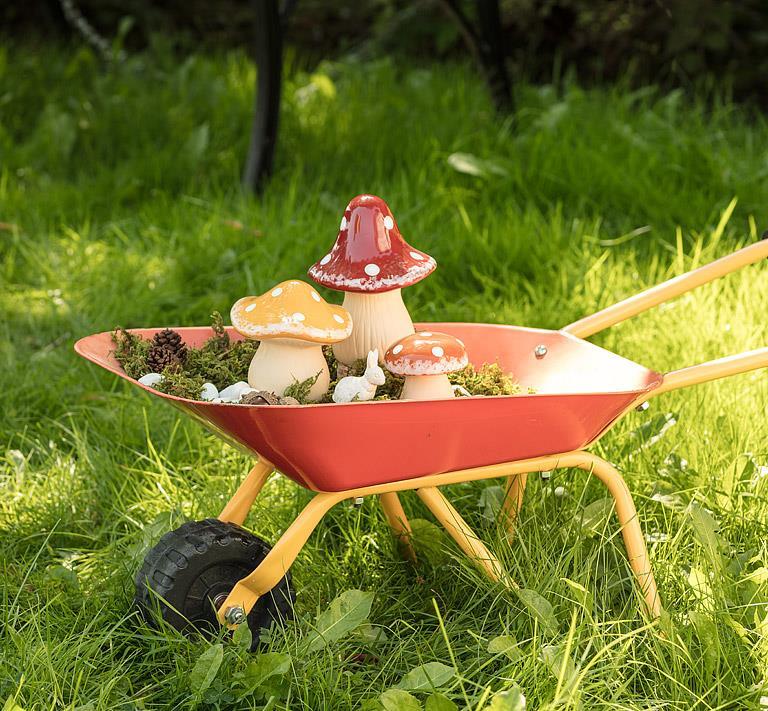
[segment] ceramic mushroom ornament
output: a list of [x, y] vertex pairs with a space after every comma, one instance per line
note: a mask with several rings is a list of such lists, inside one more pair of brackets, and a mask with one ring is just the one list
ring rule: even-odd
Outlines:
[[464, 345], [460, 340], [448, 334], [424, 331], [415, 333], [399, 340], [386, 352], [384, 360], [386, 368], [395, 375], [405, 376], [405, 382], [401, 396], [402, 400], [428, 400], [454, 397], [454, 391], [446, 374], [460, 370], [467, 366], [468, 359]]
[[329, 369], [322, 351], [322, 345], [335, 343], [348, 337], [352, 331], [352, 321], [348, 312], [342, 307], [327, 303], [312, 286], [296, 279], [280, 283], [259, 297], [245, 297], [237, 301], [231, 309], [231, 321], [234, 329], [247, 338], [259, 340], [260, 344], [249, 366], [248, 383], [255, 390], [270, 391], [282, 397], [286, 388], [296, 382], [300, 382], [319, 374], [309, 393], [309, 399], [318, 400], [327, 392], [330, 381]]
[[373, 195], [359, 195], [350, 202], [343, 215], [337, 239], [330, 252], [312, 266], [308, 273], [317, 282], [332, 289], [345, 292], [343, 305], [349, 312], [356, 326], [349, 338], [334, 345], [334, 354], [339, 362], [349, 365], [360, 358], [365, 359], [370, 351], [377, 350], [382, 355], [395, 340], [414, 332], [413, 324], [401, 297], [401, 289], [416, 283], [430, 274], [437, 267], [433, 257], [410, 246], [403, 238], [385, 201]]

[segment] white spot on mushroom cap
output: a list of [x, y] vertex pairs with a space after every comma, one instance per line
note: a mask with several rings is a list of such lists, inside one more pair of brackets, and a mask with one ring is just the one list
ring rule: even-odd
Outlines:
[[432, 354], [436, 357], [440, 358], [444, 356], [444, 350], [442, 347], [438, 346], [434, 346], [431, 350]]
[[365, 273], [369, 276], [377, 276], [380, 272], [380, 268], [377, 264], [369, 263], [364, 268]]
[[433, 335], [432, 332], [420, 332], [419, 335], [425, 337], [430, 337]]
[[281, 295], [283, 293], [283, 289], [281, 287], [277, 287], [271, 292], [271, 296], [273, 297], [277, 297]]
[[306, 317], [303, 313], [299, 312], [295, 312], [292, 316], [292, 319], [296, 321], [304, 321]]
[[340, 225], [340, 230], [343, 230], [347, 228], [347, 221], [346, 216], [343, 216]]
[[425, 258], [422, 255], [414, 251], [412, 251], [409, 253], [412, 258], [417, 261], [421, 261]]
[[252, 303], [245, 307], [245, 312], [249, 313], [253, 311], [256, 307], [256, 303]]
[[384, 225], [386, 229], [393, 229], [394, 225], [393, 217], [389, 216], [385, 216], [384, 219]]
[[332, 259], [331, 254], [326, 254], [320, 261], [321, 266], [322, 265], [326, 265]]
[[398, 344], [393, 348], [392, 352], [395, 356], [396, 355], [403, 351], [403, 346], [402, 344]]
[[312, 291], [311, 294], [312, 298], [317, 302], [319, 303], [321, 300], [321, 299], [320, 295], [316, 292]]
[[342, 324], [344, 323], [344, 319], [339, 315], [338, 314], [334, 314], [333, 317], [336, 322], [340, 324]]

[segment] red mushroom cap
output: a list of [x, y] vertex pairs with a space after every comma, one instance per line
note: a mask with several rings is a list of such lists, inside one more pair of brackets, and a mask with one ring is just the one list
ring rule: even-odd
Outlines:
[[336, 241], [331, 251], [309, 269], [308, 274], [317, 282], [330, 288], [342, 291], [377, 293], [409, 286], [428, 276], [436, 268], [436, 262], [431, 256], [412, 247], [404, 240], [385, 201], [374, 195], [359, 195], [350, 202], [344, 212]]
[[388, 370], [394, 374], [407, 376], [420, 375], [436, 375], [454, 372], [467, 366], [468, 358], [463, 342], [449, 334], [423, 331], [408, 335], [395, 343], [386, 352], [384, 362]]

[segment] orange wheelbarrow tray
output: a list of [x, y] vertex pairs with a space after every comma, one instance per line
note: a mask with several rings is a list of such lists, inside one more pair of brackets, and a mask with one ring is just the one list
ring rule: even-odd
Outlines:
[[[219, 621], [231, 627], [242, 621], [258, 600], [282, 580], [315, 527], [330, 508], [343, 500], [378, 495], [389, 523], [409, 557], [415, 558], [410, 543], [410, 528], [396, 492], [414, 490], [457, 543], [492, 579], [515, 587], [497, 561], [439, 490], [442, 485], [499, 477], [508, 479], [504, 511], [510, 533], [523, 496], [527, 474], [561, 468], [581, 468], [599, 477], [612, 495], [630, 562], [651, 617], [658, 616], [661, 606], [632, 497], [621, 475], [611, 464], [584, 450], [602, 436], [624, 413], [668, 391], [768, 366], [768, 347], [662, 374], [655, 372], [582, 339], [708, 282], [768, 256], [768, 241], [762, 241], [649, 289], [557, 331], [488, 324], [452, 323], [422, 323], [417, 328], [447, 332], [463, 340], [473, 365], [496, 362], [533, 393], [508, 396], [479, 397], [426, 401], [395, 401], [287, 406], [247, 406], [194, 401], [167, 395], [144, 386], [127, 376], [113, 356], [110, 332], [84, 337], [74, 347], [82, 356], [181, 408], [214, 432], [258, 457], [258, 461], [219, 516], [220, 521], [241, 525], [268, 476], [276, 469], [316, 494], [258, 566], [217, 601]], [[178, 328], [185, 342], [198, 347], [210, 334], [209, 328]], [[150, 338], [159, 328], [133, 330], [135, 334]]]

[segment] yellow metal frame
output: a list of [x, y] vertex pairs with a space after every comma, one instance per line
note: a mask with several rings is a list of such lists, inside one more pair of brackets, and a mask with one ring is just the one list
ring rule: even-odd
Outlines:
[[[239, 607], [248, 613], [260, 596], [272, 589], [287, 572], [318, 523], [333, 506], [345, 500], [378, 495], [390, 528], [401, 544], [404, 555], [415, 562], [416, 557], [411, 540], [411, 529], [397, 494], [413, 489], [459, 546], [492, 581], [516, 587], [497, 559], [480, 540], [440, 491], [439, 487], [463, 482], [506, 477], [508, 489], [502, 512], [511, 537], [522, 502], [528, 474], [562, 468], [579, 468], [596, 476], [607, 488], [615, 503], [615, 510], [630, 564], [642, 595], [647, 613], [654, 618], [660, 615], [661, 605], [634, 503], [627, 485], [614, 466], [587, 451], [573, 451], [556, 455], [425, 476], [338, 492], [318, 492], [284, 533], [259, 566], [236, 584], [218, 611], [220, 623], [232, 627], [225, 619], [226, 610]], [[672, 279], [565, 327], [562, 332], [585, 338], [699, 286], [768, 257], [768, 241], [764, 240], [688, 273]], [[638, 398], [630, 407], [645, 399], [680, 388], [768, 366], [768, 347], [667, 373], [658, 387]], [[253, 468], [219, 516], [224, 521], [241, 524], [274, 467], [261, 459]]]
[[[578, 468], [589, 472], [602, 481], [615, 501], [615, 508], [630, 563], [644, 598], [646, 608], [652, 617], [657, 617], [662, 609], [633, 500], [626, 484], [617, 470], [606, 461], [589, 452], [577, 451], [558, 455], [456, 471], [338, 492], [318, 492], [284, 533], [259, 566], [249, 575], [238, 582], [219, 609], [220, 622], [230, 627], [224, 619], [225, 612], [232, 607], [241, 607], [247, 614], [261, 595], [270, 590], [281, 580], [324, 515], [335, 505], [345, 500], [368, 496], [379, 496], [388, 521], [396, 536], [405, 542], [405, 555], [415, 561], [415, 554], [410, 543], [410, 527], [396, 492], [414, 490], [436, 518], [460, 547], [490, 579], [512, 588], [517, 587], [504, 570], [501, 564], [447, 500], [438, 487], [462, 482], [507, 477], [509, 495], [505, 504], [508, 529], [513, 531], [515, 517], [521, 503], [526, 478], [529, 473], [565, 468]], [[272, 469], [270, 464], [262, 460], [252, 470], [219, 517], [223, 520], [242, 525], [250, 506]]]

